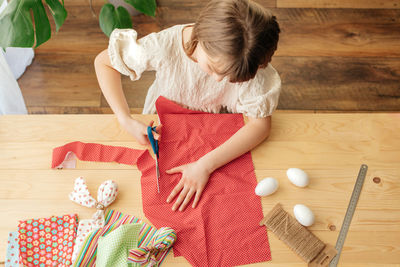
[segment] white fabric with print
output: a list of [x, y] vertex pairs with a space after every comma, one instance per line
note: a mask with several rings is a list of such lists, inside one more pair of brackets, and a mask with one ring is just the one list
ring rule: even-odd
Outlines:
[[97, 197], [97, 201], [92, 197], [89, 191], [85, 181], [82, 177], [78, 177], [75, 181], [74, 186], [74, 190], [69, 195], [70, 200], [81, 205], [88, 207], [95, 207], [97, 210], [92, 217], [92, 219], [80, 220], [78, 227], [74, 248], [72, 256], [72, 262], [75, 262], [77, 255], [80, 250], [87, 235], [91, 232], [95, 230], [104, 226], [105, 224], [104, 212], [106, 207], [107, 207], [115, 200], [118, 193], [118, 185], [113, 180], [108, 180], [102, 183], [98, 189]]

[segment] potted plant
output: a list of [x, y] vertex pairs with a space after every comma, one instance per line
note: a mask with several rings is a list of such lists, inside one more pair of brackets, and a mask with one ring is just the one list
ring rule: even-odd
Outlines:
[[[0, 46], [4, 49], [7, 47], [32, 47], [34, 44], [36, 48], [51, 38], [51, 29], [49, 19], [46, 13], [45, 4], [47, 5], [55, 22], [56, 27], [56, 31], [58, 31], [67, 17], [67, 11], [64, 6], [64, 0], [11, 0], [4, 11], [0, 15]], [[99, 17], [99, 23], [102, 30], [108, 37], [115, 28], [132, 28], [131, 16], [125, 8], [121, 6], [115, 7], [111, 3], [107, 2], [101, 9]], [[127, 3], [132, 6], [137, 10], [149, 16], [155, 16], [156, 4], [155, 0], [123, 0]], [[31, 11], [33, 15], [34, 23], [31, 17]], [[0, 0], [0, 4], [4, 1], [8, 0]]]

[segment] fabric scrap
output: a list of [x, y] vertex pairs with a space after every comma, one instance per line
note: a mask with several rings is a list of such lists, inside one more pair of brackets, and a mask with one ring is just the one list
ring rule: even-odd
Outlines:
[[97, 201], [92, 197], [89, 191], [85, 180], [81, 177], [79, 177], [75, 180], [74, 189], [69, 195], [70, 200], [84, 206], [89, 207], [95, 207], [97, 210], [93, 217], [93, 223], [94, 227], [103, 227], [105, 222], [104, 221], [104, 209], [110, 205], [115, 199], [118, 193], [118, 187], [116, 183], [112, 180], [108, 180], [102, 183], [98, 189], [97, 197]]
[[[148, 155], [148, 150], [143, 150], [131, 149], [126, 147], [102, 145], [93, 143], [86, 143], [75, 141], [59, 147], [53, 149], [52, 162], [51, 168], [56, 168], [60, 169], [65, 168], [75, 168], [76, 158], [77, 158], [83, 161], [102, 162], [116, 162], [122, 164], [132, 165], [136, 165], [138, 159], [147, 153]], [[149, 153], [150, 159], [151, 157]]]
[[78, 251], [80, 251], [83, 241], [89, 233], [98, 228], [103, 227], [105, 223], [104, 216], [104, 209], [110, 205], [115, 199], [118, 193], [118, 186], [115, 181], [109, 180], [105, 181], [99, 186], [97, 196], [97, 201], [92, 197], [89, 191], [85, 181], [82, 177], [78, 177], [75, 181], [74, 186], [74, 190], [69, 195], [70, 200], [87, 207], [94, 207], [98, 210], [96, 212], [92, 217], [92, 219], [82, 220], [79, 223], [76, 240], [73, 251], [72, 258], [72, 262], [74, 262], [76, 258]]
[[8, 237], [7, 252], [5, 260], [5, 267], [12, 267], [19, 266], [20, 261], [19, 260], [19, 235], [17, 231], [12, 231], [14, 232], [10, 232]]
[[150, 243], [148, 245], [136, 248], [130, 249], [129, 254], [128, 261], [141, 264], [141, 265], [152, 266], [157, 266], [158, 262], [157, 263], [156, 252], [159, 252], [167, 250], [171, 248], [176, 240], [177, 236], [174, 230], [168, 227], [162, 227], [155, 232]]
[[93, 231], [100, 228], [94, 226], [93, 224], [93, 220], [91, 219], [85, 219], [79, 221], [75, 243], [73, 250], [72, 258], [71, 259], [73, 265], [76, 260], [77, 256], [82, 247], [83, 243], [88, 235]]
[[126, 224], [119, 227], [115, 230], [105, 236], [100, 236], [98, 241], [98, 245], [96, 263], [96, 267], [107, 267], [111, 266], [126, 267], [133, 267], [140, 266], [140, 264], [128, 262], [129, 249], [137, 248], [138, 242], [138, 236], [142, 225], [139, 223], [134, 224]]
[[[109, 210], [106, 214], [105, 222], [106, 222], [104, 227], [89, 233], [85, 240], [81, 249], [78, 254], [77, 258], [73, 265], [74, 266], [88, 266], [86, 267], [94, 266], [96, 261], [98, 241], [101, 236], [105, 236], [124, 224], [140, 223], [141, 227], [138, 238], [138, 247], [145, 247], [151, 244], [153, 238], [157, 230], [156, 228], [144, 222], [140, 219], [134, 216], [130, 215], [125, 215], [120, 212], [113, 210]], [[169, 252], [169, 249], [155, 252], [155, 258], [157, 262], [157, 266], [160, 265]]]
[[71, 265], [71, 260], [73, 247], [76, 236], [76, 231], [78, 218], [76, 214], [70, 214], [72, 215], [57, 216], [53, 216], [49, 218], [31, 219], [19, 222], [18, 226], [20, 258], [24, 266], [57, 266], [62, 267]]

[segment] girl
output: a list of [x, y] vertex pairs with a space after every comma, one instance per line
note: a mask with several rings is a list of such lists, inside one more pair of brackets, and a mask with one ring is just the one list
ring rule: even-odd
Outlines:
[[[192, 207], [195, 208], [212, 172], [227, 163], [252, 149], [269, 136], [271, 121], [271, 115], [278, 103], [281, 83], [279, 75], [269, 62], [277, 47], [280, 29], [275, 17], [267, 10], [249, 0], [211, 0], [203, 10], [194, 24], [178, 25], [164, 30], [158, 33], [153, 33], [137, 40], [137, 33], [131, 29], [115, 29], [111, 35], [108, 48], [100, 53], [95, 60], [95, 70], [101, 90], [121, 125], [142, 144], [147, 144], [147, 125], [133, 119], [130, 115], [129, 108], [122, 89], [120, 73], [130, 76], [131, 80], [138, 80], [144, 70], [156, 70], [156, 77], [147, 94], [143, 110], [144, 114], [155, 113], [155, 100], [161, 95], [187, 108], [215, 113], [225, 111], [244, 114], [249, 117], [248, 123], [223, 144], [194, 162], [167, 170], [167, 174], [182, 173], [181, 179], [168, 197], [167, 202], [171, 201], [177, 196], [171, 210], [183, 210], [194, 196]], [[160, 139], [160, 134], [155, 134], [156, 139]], [[160, 125], [156, 131], [160, 133]]]

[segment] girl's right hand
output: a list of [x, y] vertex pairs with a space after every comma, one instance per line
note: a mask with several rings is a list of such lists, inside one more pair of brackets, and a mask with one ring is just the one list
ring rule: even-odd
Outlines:
[[[148, 145], [150, 144], [147, 133], [147, 127], [153, 125], [155, 121], [150, 121], [148, 125], [145, 124], [130, 117], [123, 120], [120, 120], [120, 123], [128, 133], [129, 133], [142, 145]], [[161, 136], [161, 131], [162, 125], [158, 125], [156, 129], [156, 134], [153, 130], [153, 135], [156, 140], [159, 140]]]

